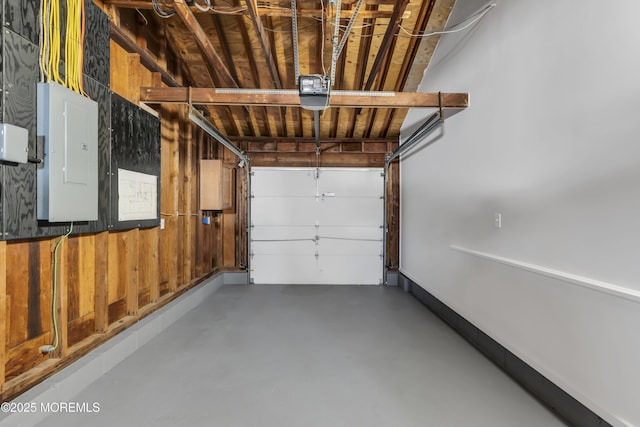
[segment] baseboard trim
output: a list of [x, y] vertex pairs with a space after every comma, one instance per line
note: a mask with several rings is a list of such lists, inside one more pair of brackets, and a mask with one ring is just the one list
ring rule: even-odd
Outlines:
[[588, 427], [603, 427], [611, 425], [522, 360], [430, 293], [407, 277], [400, 273], [399, 280], [400, 287], [411, 294], [450, 327], [465, 339], [486, 357], [518, 383], [534, 397], [563, 419], [572, 425]]

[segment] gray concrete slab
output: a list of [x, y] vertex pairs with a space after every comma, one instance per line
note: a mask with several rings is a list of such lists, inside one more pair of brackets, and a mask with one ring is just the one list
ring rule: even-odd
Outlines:
[[72, 402], [94, 408], [93, 403], [98, 403], [99, 412], [53, 413], [40, 424], [47, 427], [100, 426], [494, 426], [557, 426], [565, 425], [412, 297], [396, 287], [360, 286], [261, 286], [225, 285], [196, 308], [189, 312], [75, 397]]

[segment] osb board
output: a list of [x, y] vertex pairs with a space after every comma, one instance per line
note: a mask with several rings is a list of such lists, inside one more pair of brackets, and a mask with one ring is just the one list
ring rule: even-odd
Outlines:
[[28, 40], [34, 44], [38, 44], [39, 32], [38, 20], [39, 8], [40, 2], [32, 0], [4, 0], [4, 16], [2, 20], [4, 26]]
[[[39, 80], [38, 47], [23, 37], [9, 30], [5, 30], [2, 55], [4, 64], [3, 82], [4, 100], [2, 104], [4, 122], [13, 124], [26, 128], [29, 132], [28, 148], [30, 157], [37, 157], [36, 128], [36, 84]], [[37, 166], [31, 163], [3, 167], [1, 188], [11, 190], [2, 192], [2, 220], [5, 234], [0, 237], [6, 239], [19, 239], [60, 235], [66, 232], [66, 227], [37, 220], [36, 204]], [[99, 182], [99, 221], [75, 224], [75, 232], [86, 232], [104, 230], [107, 226], [109, 212], [104, 205], [109, 189], [106, 178], [109, 168], [109, 114], [108, 89], [102, 84], [85, 75], [85, 88], [89, 96], [99, 104], [99, 168], [98, 172]], [[26, 31], [27, 27], [19, 27]]]
[[[404, 89], [406, 91], [416, 91], [422, 79], [424, 70], [426, 69], [437, 46], [440, 36], [434, 36], [421, 39], [417, 54], [414, 60], [412, 69], [407, 79]], [[455, 1], [456, 0], [436, 0], [431, 16], [425, 30], [427, 33], [441, 31], [445, 28]]]
[[161, 168], [160, 161], [160, 126], [158, 118], [116, 94], [111, 94], [111, 220], [110, 229], [115, 230], [129, 229], [136, 227], [151, 227], [159, 225], [159, 215], [161, 183], [157, 188], [156, 218], [130, 221], [118, 221], [119, 207], [118, 170], [123, 169], [159, 177]]
[[86, 22], [84, 50], [84, 64], [83, 73], [103, 85], [108, 87], [110, 83], [110, 62], [109, 47], [110, 39], [109, 18], [99, 7], [94, 4], [92, 0], [83, 0], [85, 4]]
[[[10, 123], [27, 129], [29, 133], [29, 155], [36, 156], [36, 112], [35, 95], [36, 87], [34, 83], [39, 80], [38, 51], [37, 46], [9, 30], [5, 30], [3, 36], [4, 43], [3, 58], [4, 65], [3, 82], [3, 119], [5, 123]], [[33, 237], [49, 233], [49, 229], [39, 229], [36, 218], [36, 165], [27, 163], [13, 166], [4, 166], [4, 181], [2, 187], [3, 209], [6, 239], [13, 239], [21, 237]]]
[[82, 225], [74, 227], [77, 232], [98, 232], [107, 230], [111, 220], [110, 214], [111, 200], [111, 184], [110, 180], [111, 166], [111, 112], [110, 93], [109, 88], [91, 78], [87, 77], [84, 80], [85, 91], [92, 100], [98, 102], [98, 216], [98, 220], [90, 222], [88, 226]]

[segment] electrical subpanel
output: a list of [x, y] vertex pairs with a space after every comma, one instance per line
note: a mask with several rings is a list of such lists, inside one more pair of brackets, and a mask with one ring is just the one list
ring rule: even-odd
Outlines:
[[0, 161], [15, 163], [27, 163], [28, 159], [28, 130], [11, 124], [0, 123]]
[[98, 104], [83, 96], [56, 83], [37, 83], [37, 134], [44, 137], [44, 166], [37, 171], [37, 219], [52, 222], [85, 221], [98, 220]]

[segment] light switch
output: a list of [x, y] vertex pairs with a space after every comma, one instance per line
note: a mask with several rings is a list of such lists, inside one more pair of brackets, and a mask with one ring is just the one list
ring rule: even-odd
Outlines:
[[501, 213], [496, 213], [494, 216], [494, 227], [500, 229], [502, 226], [502, 217]]

